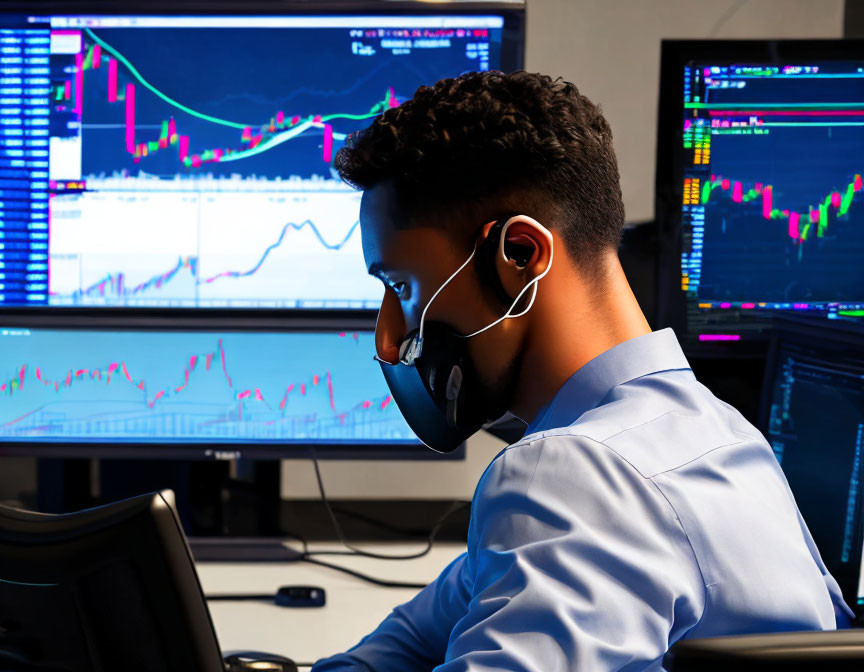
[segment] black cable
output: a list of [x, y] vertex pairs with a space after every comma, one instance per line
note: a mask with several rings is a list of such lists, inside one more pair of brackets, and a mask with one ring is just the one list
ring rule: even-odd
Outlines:
[[275, 594], [212, 594], [204, 596], [207, 601], [266, 601], [271, 602], [275, 600]]
[[368, 515], [339, 506], [335, 503], [331, 503], [332, 510], [340, 516], [351, 518], [364, 522], [372, 526], [399, 536], [407, 537], [411, 536], [425, 538], [428, 536], [428, 529], [408, 528], [398, 526]]
[[336, 570], [350, 575], [373, 584], [384, 587], [393, 588], [424, 589], [428, 584], [422, 583], [400, 582], [380, 579], [365, 574], [346, 567], [315, 559], [306, 557], [301, 559], [302, 561]]
[[314, 551], [307, 553], [305, 559], [314, 555], [355, 555], [377, 559], [394, 560], [407, 560], [423, 557], [431, 551], [436, 536], [445, 521], [454, 513], [468, 506], [466, 502], [453, 501], [448, 509], [436, 522], [429, 534], [426, 547], [421, 551], [409, 554], [397, 555], [376, 553], [358, 548], [348, 542], [327, 497], [322, 478], [315, 448], [311, 446], [310, 450], [320, 494], [339, 541], [351, 552], [337, 551]]
[[[468, 507], [468, 503], [454, 500], [443, 515], [436, 521], [427, 538], [426, 548], [413, 554], [396, 555], [375, 553], [354, 547], [348, 542], [331, 506], [326, 494], [315, 449], [311, 447], [311, 453], [320, 494], [339, 541], [349, 550], [345, 551], [308, 551], [307, 539], [293, 532], [285, 535], [301, 541], [303, 548], [301, 555], [294, 561], [301, 561], [339, 571], [359, 579], [382, 587], [408, 589], [424, 589], [428, 584], [392, 581], [377, 578], [346, 567], [315, 559], [311, 556], [330, 555], [340, 555], [357, 556], [389, 560], [407, 560], [423, 557], [431, 551], [437, 534], [445, 521], [456, 512]], [[204, 596], [207, 601], [273, 601], [276, 596], [272, 594], [215, 594]]]
[[[308, 557], [304, 557], [299, 560], [345, 573], [354, 577], [381, 587], [411, 589], [424, 589], [428, 584], [385, 580], [377, 578], [349, 568]], [[261, 601], [272, 602], [275, 598], [275, 594], [214, 594], [205, 596], [206, 601]]]

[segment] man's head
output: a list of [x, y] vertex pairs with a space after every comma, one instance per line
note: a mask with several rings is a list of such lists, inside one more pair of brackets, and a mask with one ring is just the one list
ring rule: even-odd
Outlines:
[[[552, 231], [552, 240], [531, 224], [521, 223], [509, 227], [504, 244], [505, 255], [493, 264], [505, 294], [515, 298], [525, 285], [548, 268], [554, 246], [555, 264], [601, 292], [607, 264], [619, 244], [624, 215], [610, 128], [598, 109], [570, 83], [535, 74], [472, 73], [419, 88], [412, 99], [378, 116], [369, 128], [351, 138], [335, 159], [336, 168], [345, 181], [365, 191], [360, 211], [364, 256], [371, 272], [383, 280], [386, 288], [376, 332], [378, 355], [387, 361], [396, 362], [399, 344], [405, 334], [419, 326], [420, 316], [431, 297], [488, 234], [492, 222], [518, 214], [528, 215]], [[526, 317], [507, 321], [468, 341], [469, 352], [488, 394], [506, 405], [520, 371], [525, 343], [542, 310], [534, 309]], [[509, 307], [503, 294], [482, 278], [473, 262], [437, 296], [425, 319], [444, 322], [461, 334], [470, 334], [499, 318]], [[542, 303], [549, 284], [565, 272], [554, 270], [539, 286], [538, 305]]]

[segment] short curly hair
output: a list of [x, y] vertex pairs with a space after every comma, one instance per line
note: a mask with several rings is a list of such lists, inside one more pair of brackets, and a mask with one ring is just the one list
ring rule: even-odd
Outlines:
[[[377, 116], [368, 128], [350, 137], [333, 162], [342, 179], [353, 186], [364, 190], [391, 179], [407, 226], [430, 223], [430, 212], [440, 221], [452, 222], [454, 217], [439, 217], [455, 211], [474, 216], [504, 216], [517, 210], [540, 219], [550, 213], [574, 260], [590, 266], [601, 248], [618, 248], [625, 217], [611, 130], [599, 108], [567, 81], [522, 71], [507, 74], [491, 71], [469, 73], [418, 88], [413, 98]], [[471, 231], [466, 230], [465, 217], [457, 218], [465, 236], [475, 235], [482, 222], [473, 222]], [[514, 202], [513, 193], [521, 196]]]

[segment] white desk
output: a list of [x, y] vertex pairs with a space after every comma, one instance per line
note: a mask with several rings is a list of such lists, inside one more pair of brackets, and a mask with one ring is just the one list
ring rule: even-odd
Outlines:
[[[351, 647], [372, 630], [398, 605], [411, 599], [417, 590], [382, 588], [334, 570], [302, 562], [289, 563], [198, 563], [197, 568], [205, 594], [228, 593], [274, 593], [282, 585], [315, 585], [326, 589], [326, 606], [319, 608], [285, 608], [262, 602], [210, 602], [209, 605], [222, 651], [243, 649], [257, 650], [284, 655], [298, 662], [311, 662]], [[321, 560], [351, 568], [383, 579], [422, 583], [432, 581], [449, 562], [465, 550], [464, 544], [442, 542], [435, 545], [428, 555], [418, 559], [398, 561], [346, 556], [320, 556]], [[382, 553], [405, 554], [421, 549], [423, 544], [359, 544], [362, 548]], [[313, 543], [309, 550], [344, 550], [338, 543]]]

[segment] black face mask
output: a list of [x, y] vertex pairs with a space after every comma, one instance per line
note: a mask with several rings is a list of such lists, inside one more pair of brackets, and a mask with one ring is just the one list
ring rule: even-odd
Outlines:
[[[443, 323], [430, 322], [425, 325], [422, 355], [409, 365], [403, 363], [391, 364], [378, 359], [394, 400], [414, 433], [430, 448], [438, 452], [447, 453], [452, 451], [482, 427], [485, 423], [502, 415], [506, 408], [497, 414], [491, 409], [485, 409], [477, 382], [478, 378], [466, 351], [466, 339]], [[409, 333], [403, 343], [403, 349], [411, 345], [419, 330]]]
[[[463, 265], [435, 292], [423, 311], [420, 328], [409, 333], [400, 344], [399, 363], [389, 363], [377, 357], [394, 400], [411, 428], [424, 444], [437, 452], [450, 453], [487, 423], [498, 418], [507, 411], [506, 404], [485, 394], [467, 351], [467, 339], [492, 327], [505, 319], [526, 314], [533, 304], [538, 281], [551, 269], [552, 257], [545, 271], [528, 283], [514, 300], [508, 296], [495, 270], [495, 255], [505, 253], [501, 238], [512, 221], [528, 221], [547, 234], [551, 244], [551, 233], [534, 220], [522, 214], [494, 223], [486, 238], [472, 253]], [[510, 307], [501, 318], [472, 334], [462, 335], [444, 323], [425, 320], [426, 311], [438, 294], [476, 255], [478, 273]], [[535, 288], [527, 308], [516, 316], [510, 313], [531, 286]]]

